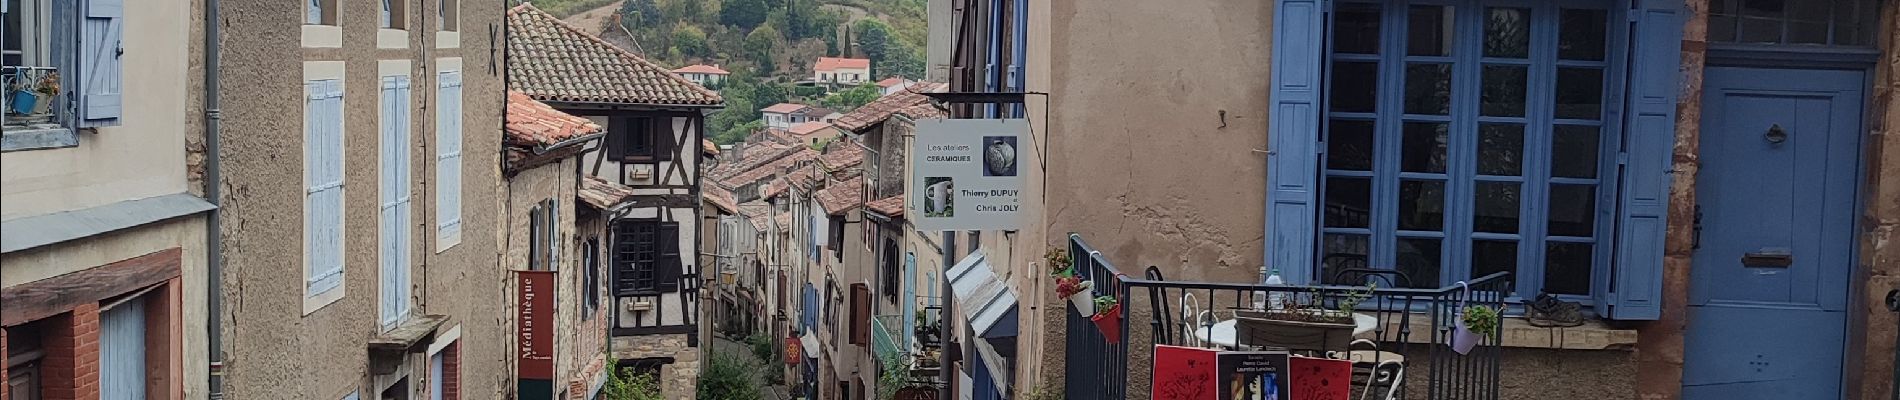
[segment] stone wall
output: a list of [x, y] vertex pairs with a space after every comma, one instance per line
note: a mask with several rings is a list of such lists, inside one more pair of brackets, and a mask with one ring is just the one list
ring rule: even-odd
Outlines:
[[688, 335], [682, 334], [613, 337], [610, 349], [615, 360], [671, 357], [673, 362], [662, 367], [660, 374], [662, 392], [668, 400], [693, 399], [696, 393], [696, 384], [701, 368], [700, 348], [688, 345]]

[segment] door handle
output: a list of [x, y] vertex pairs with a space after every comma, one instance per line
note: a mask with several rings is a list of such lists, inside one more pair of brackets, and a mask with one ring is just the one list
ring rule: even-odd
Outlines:
[[1783, 248], [1763, 248], [1753, 252], [1745, 253], [1741, 260], [1742, 264], [1746, 267], [1757, 268], [1789, 268], [1792, 264], [1794, 260], [1792, 253], [1789, 249]]

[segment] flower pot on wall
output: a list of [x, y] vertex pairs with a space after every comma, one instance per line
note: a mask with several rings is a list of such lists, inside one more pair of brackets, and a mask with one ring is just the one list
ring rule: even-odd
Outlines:
[[1091, 317], [1093, 322], [1103, 334], [1106, 342], [1112, 344], [1120, 342], [1120, 305], [1116, 304]]
[[1068, 297], [1069, 302], [1073, 305], [1075, 310], [1081, 315], [1086, 316], [1090, 316], [1094, 315], [1094, 307], [1092, 294], [1087, 289], [1073, 294]]
[[17, 90], [12, 92], [9, 101], [9, 106], [13, 113], [26, 114], [38, 112], [42, 102], [38, 94], [27, 90]]
[[1462, 356], [1466, 354], [1482, 341], [1483, 336], [1469, 329], [1462, 317], [1455, 321], [1455, 329], [1451, 337], [1451, 348]]

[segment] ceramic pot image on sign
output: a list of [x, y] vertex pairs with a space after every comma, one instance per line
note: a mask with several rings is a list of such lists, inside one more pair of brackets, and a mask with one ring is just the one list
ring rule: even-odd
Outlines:
[[991, 176], [1008, 177], [1017, 175], [1017, 150], [1016, 143], [1017, 137], [1011, 136], [987, 136], [983, 138], [984, 146], [984, 176]]
[[955, 191], [953, 178], [947, 177], [927, 177], [925, 180], [924, 201], [926, 217], [954, 217], [954, 199]]

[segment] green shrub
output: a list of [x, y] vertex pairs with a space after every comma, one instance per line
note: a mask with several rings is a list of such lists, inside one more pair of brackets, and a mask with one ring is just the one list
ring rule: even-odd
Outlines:
[[662, 396], [660, 387], [653, 375], [635, 372], [632, 368], [615, 368], [601, 391], [601, 398], [607, 400], [662, 400]]
[[759, 367], [736, 357], [714, 353], [701, 372], [698, 378], [696, 399], [707, 400], [755, 400], [761, 398], [757, 375]]

